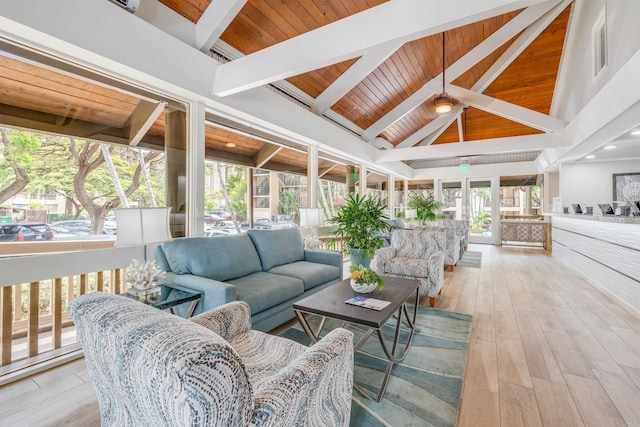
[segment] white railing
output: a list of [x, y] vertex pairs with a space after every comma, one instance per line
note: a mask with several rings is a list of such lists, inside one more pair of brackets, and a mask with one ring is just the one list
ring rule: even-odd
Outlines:
[[[46, 357], [46, 353], [54, 351], [58, 355], [64, 352], [64, 348], [77, 349], [75, 334], [64, 334], [65, 328], [74, 331], [72, 322], [66, 312], [66, 307], [69, 302], [78, 296], [89, 292], [98, 291], [113, 293], [125, 292], [122, 282], [122, 269], [129, 265], [132, 259], [142, 259], [142, 247], [114, 248], [112, 242], [97, 242], [93, 245], [84, 243], [83, 248], [77, 251], [5, 256], [0, 258], [0, 348], [0, 376], [12, 371], [18, 361], [21, 369], [29, 365], [29, 360], [39, 362]], [[21, 243], [20, 248], [27, 248], [29, 244]]]

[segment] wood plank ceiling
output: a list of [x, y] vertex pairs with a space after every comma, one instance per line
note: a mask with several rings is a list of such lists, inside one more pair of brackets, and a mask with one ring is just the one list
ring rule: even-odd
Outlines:
[[[17, 112], [30, 110], [56, 117], [71, 117], [75, 120], [116, 129], [124, 127], [141, 100], [136, 97], [44, 69], [0, 55], [0, 89], [3, 99], [0, 103], [0, 115], [8, 116]], [[330, 106], [330, 113], [341, 117], [363, 133], [431, 80], [440, 77], [442, 70], [442, 34], [434, 34], [404, 44]], [[222, 34], [220, 40], [239, 56], [248, 55], [385, 3], [380, 0], [248, 0]], [[488, 96], [544, 114], [549, 114], [570, 13], [569, 4], [482, 93]], [[306, 157], [304, 153], [290, 148], [280, 148], [262, 165], [256, 163], [268, 144], [264, 140], [208, 125], [206, 132], [206, 148], [210, 158], [250, 165], [305, 173]], [[441, 144], [504, 137], [537, 134], [541, 131], [473, 107], [463, 109], [460, 126], [454, 121], [444, 127], [430, 142]], [[445, 68], [449, 68], [493, 34], [519, 15], [522, 9], [445, 31]], [[375, 134], [396, 147], [438, 118], [432, 96]], [[288, 78], [286, 83], [304, 97], [316, 99], [359, 59], [354, 58]], [[488, 53], [473, 66], [454, 79], [451, 84], [464, 89], [472, 89], [517, 39], [517, 35]], [[196, 25], [209, 6], [220, 0], [157, 0]], [[164, 115], [160, 115], [147, 134], [161, 141], [164, 128]], [[422, 144], [421, 138], [410, 145]], [[341, 165], [340, 173], [346, 173], [346, 168]]]

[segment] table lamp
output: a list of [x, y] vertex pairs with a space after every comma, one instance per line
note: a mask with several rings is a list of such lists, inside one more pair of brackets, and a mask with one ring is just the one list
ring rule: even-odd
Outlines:
[[412, 226], [414, 221], [417, 217], [417, 209], [407, 209], [404, 211], [405, 215], [405, 218]]
[[317, 235], [317, 226], [324, 225], [324, 210], [321, 208], [300, 208], [300, 227], [311, 227], [310, 234], [305, 239], [306, 246], [310, 249], [314, 249], [319, 247], [321, 243]]
[[171, 207], [154, 207], [149, 208], [120, 208], [114, 209], [117, 223], [117, 236], [116, 247], [142, 245], [145, 264], [147, 260], [146, 244], [159, 243], [164, 242], [172, 239], [169, 224], [169, 220]]

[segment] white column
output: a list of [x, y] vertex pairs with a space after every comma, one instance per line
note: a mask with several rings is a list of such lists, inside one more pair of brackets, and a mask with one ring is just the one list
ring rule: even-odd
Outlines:
[[205, 155], [205, 118], [206, 110], [204, 104], [200, 102], [195, 102], [190, 104], [188, 116], [187, 169], [188, 178], [187, 181], [187, 206], [190, 206], [187, 210], [186, 226], [187, 236], [204, 236], [204, 207]]
[[394, 219], [395, 215], [395, 176], [389, 174], [387, 180], [388, 205], [387, 207], [390, 212], [389, 217]]
[[360, 195], [362, 195], [366, 194], [367, 186], [367, 166], [364, 164], [360, 164], [359, 167], [360, 171], [359, 190], [358, 190]]
[[318, 204], [318, 147], [314, 145], [308, 146], [307, 161], [307, 208], [316, 208]]
[[406, 178], [403, 182], [403, 193], [402, 202], [403, 206], [401, 207], [405, 208], [407, 207], [409, 191], [409, 182]]

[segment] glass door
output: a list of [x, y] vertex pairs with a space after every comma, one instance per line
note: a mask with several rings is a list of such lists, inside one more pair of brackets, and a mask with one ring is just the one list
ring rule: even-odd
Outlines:
[[495, 231], [493, 224], [492, 183], [490, 179], [467, 179], [466, 191], [468, 203], [467, 210], [469, 214], [470, 232], [470, 243], [495, 243]]
[[444, 181], [440, 183], [440, 190], [441, 212], [447, 219], [466, 220], [465, 203], [466, 199], [463, 191], [463, 181], [459, 180], [455, 181]]

